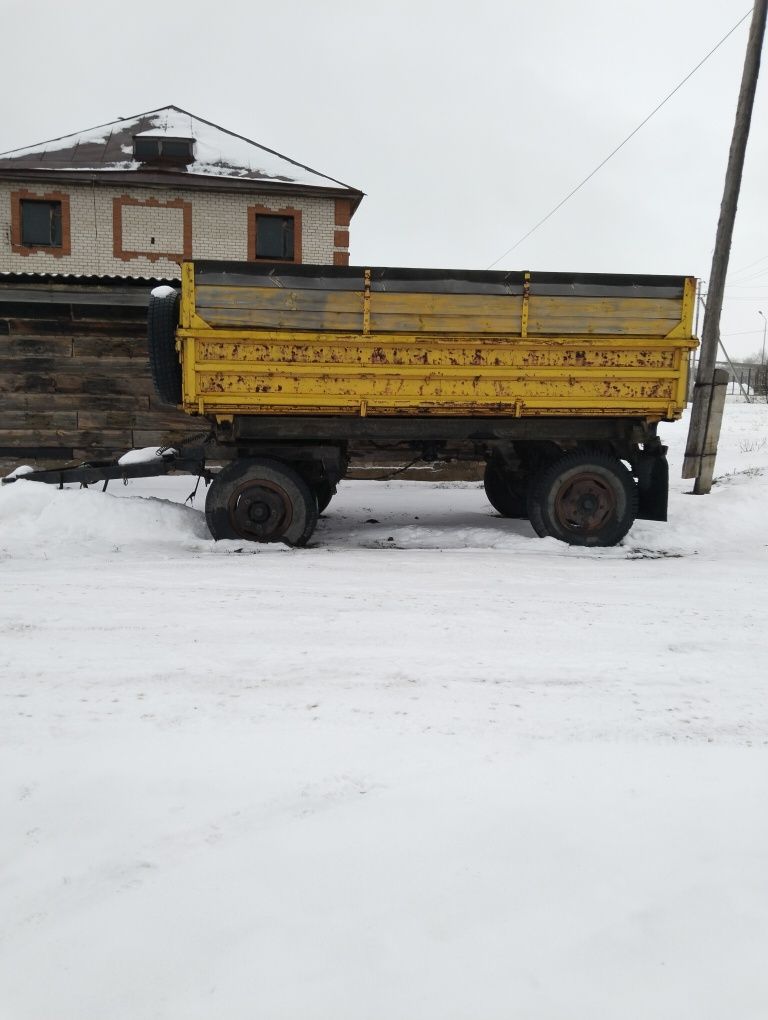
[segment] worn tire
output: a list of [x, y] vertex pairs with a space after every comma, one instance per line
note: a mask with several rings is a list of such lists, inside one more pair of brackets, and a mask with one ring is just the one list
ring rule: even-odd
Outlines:
[[528, 496], [528, 515], [535, 530], [540, 537], [550, 536], [573, 545], [590, 546], [611, 546], [617, 544], [631, 528], [637, 513], [637, 488], [631, 474], [621, 461], [612, 456], [585, 451], [565, 455], [544, 468], [533, 480]]
[[215, 476], [208, 489], [205, 510], [208, 527], [214, 539], [241, 539], [257, 542], [283, 542], [292, 546], [304, 546], [315, 529], [318, 513], [315, 495], [300, 474], [287, 464], [268, 458], [243, 458], [228, 465]]
[[511, 518], [527, 518], [526, 488], [522, 478], [514, 476], [504, 470], [500, 465], [493, 461], [489, 461], [486, 465], [484, 476], [484, 487], [487, 498], [496, 511], [504, 517]]
[[156, 391], [163, 401], [173, 404], [180, 404], [182, 394], [180, 360], [175, 347], [176, 331], [178, 325], [180, 296], [178, 291], [161, 296], [150, 295], [148, 310], [148, 344], [150, 369]]

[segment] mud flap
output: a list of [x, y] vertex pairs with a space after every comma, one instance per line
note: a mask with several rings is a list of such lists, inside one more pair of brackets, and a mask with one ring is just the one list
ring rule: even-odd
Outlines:
[[638, 500], [638, 509], [637, 518], [645, 520], [667, 521], [669, 478], [669, 468], [666, 456], [667, 448], [661, 445], [656, 450], [643, 452], [639, 458], [637, 468]]

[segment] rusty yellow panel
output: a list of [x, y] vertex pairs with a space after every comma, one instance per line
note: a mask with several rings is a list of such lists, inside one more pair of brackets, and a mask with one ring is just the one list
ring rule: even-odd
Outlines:
[[[190, 290], [182, 307], [196, 309], [178, 335], [183, 363], [183, 397], [186, 410], [210, 414], [286, 414], [585, 415], [628, 415], [656, 420], [679, 417], [686, 401], [687, 354], [697, 343], [690, 336], [690, 302], [660, 298], [603, 298], [531, 295], [527, 337], [520, 337], [522, 301], [517, 295], [370, 293], [371, 334], [363, 333], [363, 294], [358, 291], [321, 291], [308, 289], [200, 286], [184, 279]], [[201, 314], [217, 327], [198, 328]]]
[[199, 340], [196, 355], [199, 366], [214, 362], [223, 365], [249, 365], [254, 372], [279, 366], [315, 364], [328, 365], [454, 368], [464, 366], [477, 367], [558, 368], [641, 368], [672, 369], [675, 362], [675, 352], [667, 346], [662, 348], [645, 343], [628, 347], [625, 340], [617, 340], [610, 344], [590, 342], [575, 346], [573, 341], [532, 344], [528, 341], [467, 343], [457, 341], [436, 343], [404, 342], [376, 337], [366, 343], [323, 338], [322, 342], [311, 343], [301, 340], [281, 343], [267, 340], [258, 343], [252, 340], [230, 341]]
[[373, 365], [315, 365], [291, 363], [269, 365], [250, 363], [233, 364], [227, 361], [213, 362], [208, 361], [193, 366], [197, 375], [232, 374], [243, 380], [254, 379], [260, 384], [272, 378], [286, 375], [311, 379], [317, 385], [323, 385], [330, 375], [346, 376], [351, 389], [365, 387], [368, 377], [377, 378], [415, 380], [438, 378], [444, 381], [446, 387], [454, 386], [458, 380], [468, 377], [479, 382], [492, 379], [515, 381], [525, 378], [535, 379], [544, 377], [559, 380], [560, 389], [567, 389], [576, 378], [620, 378], [631, 382], [640, 379], [677, 379], [680, 372], [672, 368], [620, 368], [608, 369], [603, 366], [553, 367], [500, 366], [476, 368], [469, 366], [446, 366], [435, 368], [420, 366], [393, 366], [390, 371], [377, 370]]
[[198, 366], [196, 373], [196, 395], [207, 413], [312, 413], [320, 408], [324, 413], [355, 414], [395, 414], [411, 413], [485, 415], [512, 414], [622, 414], [643, 415], [659, 419], [677, 414], [678, 378], [674, 371], [647, 370], [563, 369], [468, 371], [466, 367], [427, 373], [421, 368], [373, 371], [364, 369], [328, 370], [318, 366], [287, 366], [259, 372], [237, 371], [224, 367]]
[[182, 398], [183, 404], [187, 409], [195, 405], [199, 399], [195, 361], [195, 341], [188, 336], [177, 340], [177, 347], [180, 348], [182, 373]]
[[182, 290], [180, 304], [180, 325], [185, 328], [190, 328], [192, 324], [195, 311], [195, 281], [194, 264], [190, 262], [184, 262], [182, 265]]
[[480, 403], [506, 401], [545, 396], [551, 401], [580, 397], [613, 396], [637, 400], [672, 399], [676, 384], [675, 377], [622, 378], [618, 375], [573, 374], [567, 377], [557, 374], [523, 375], [486, 373], [481, 376], [465, 373], [445, 374], [361, 373], [353, 374], [306, 370], [302, 373], [274, 372], [268, 374], [247, 374], [230, 371], [197, 371], [197, 393], [203, 396], [218, 394], [247, 395], [282, 395], [281, 399], [303, 395], [313, 398], [321, 389], [324, 396], [354, 401], [379, 399], [419, 401], [463, 400]]
[[420, 414], [623, 414], [656, 418], [677, 417], [685, 405], [686, 354], [696, 341], [659, 338], [593, 337], [532, 339], [447, 337], [435, 338], [319, 334], [281, 333], [242, 334], [223, 332], [182, 330], [184, 373], [184, 406], [203, 413], [312, 413], [320, 407], [325, 413]]
[[694, 311], [696, 299], [697, 280], [691, 276], [685, 279], [682, 305], [679, 322], [665, 335], [669, 338], [683, 338], [692, 337]]

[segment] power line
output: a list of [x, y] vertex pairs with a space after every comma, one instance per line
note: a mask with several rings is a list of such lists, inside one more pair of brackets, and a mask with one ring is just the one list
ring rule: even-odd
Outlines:
[[[766, 268], [745, 276], [736, 276], [736, 283], [730, 284], [730, 286], [738, 286], [749, 285], [749, 281], [759, 279], [768, 274], [768, 268]], [[732, 279], [729, 275], [728, 280]]]
[[733, 270], [731, 274], [735, 275], [745, 270], [749, 269], [758, 264], [768, 259], [768, 254], [765, 255], [746, 265]]
[[[754, 290], [759, 288], [765, 284], [768, 284], [768, 280], [760, 279], [758, 276], [748, 278], [742, 282], [739, 283], [729, 284], [725, 287], [726, 290], [741, 289], [747, 289]], [[749, 282], [751, 281], [758, 281], [756, 282]], [[761, 277], [764, 274], [760, 274]]]
[[491, 269], [529, 237], [575, 195], [613, 156], [617, 154], [680, 89], [704, 64], [752, 13], [751, 7], [726, 34], [635, 128], [631, 133], [555, 206], [525, 234], [486, 268]]
[[720, 335], [724, 337], [729, 336], [738, 336], [753, 335], [757, 334], [762, 335], [763, 331], [764, 330], [760, 329], [756, 330], [740, 331], [727, 333], [723, 333]]

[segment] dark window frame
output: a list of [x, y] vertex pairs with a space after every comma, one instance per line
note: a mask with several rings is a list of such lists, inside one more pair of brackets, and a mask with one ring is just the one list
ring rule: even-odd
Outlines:
[[[11, 249], [14, 254], [29, 256], [37, 254], [46, 254], [57, 258], [71, 255], [70, 204], [70, 195], [60, 191], [37, 193], [24, 188], [10, 192], [11, 208]], [[55, 226], [58, 233], [52, 233], [50, 243], [39, 239], [32, 241], [28, 235], [25, 241], [23, 202], [33, 202], [56, 206], [59, 213]]]
[[294, 215], [256, 213], [256, 241], [255, 258], [271, 261], [293, 261], [295, 246], [294, 240], [295, 232], [295, 219]]
[[[273, 208], [259, 205], [248, 208], [248, 261], [267, 262], [278, 262], [288, 264], [300, 264], [302, 260], [302, 211], [293, 207]], [[259, 220], [262, 216], [274, 219], [291, 220], [293, 237], [292, 253], [282, 257], [271, 254], [258, 254], [260, 248], [259, 227]]]
[[[194, 139], [189, 138], [147, 135], [133, 137], [133, 154], [136, 161], [143, 163], [171, 163], [181, 165], [188, 165], [194, 162]], [[178, 146], [184, 146], [184, 151], [178, 151]], [[139, 150], [145, 149], [144, 154]]]
[[[62, 202], [58, 200], [28, 199], [20, 199], [20, 221], [21, 243], [24, 247], [35, 247], [62, 248]], [[44, 208], [48, 208], [48, 218], [34, 214], [40, 212]], [[48, 226], [46, 230], [45, 225], [46, 218]]]

